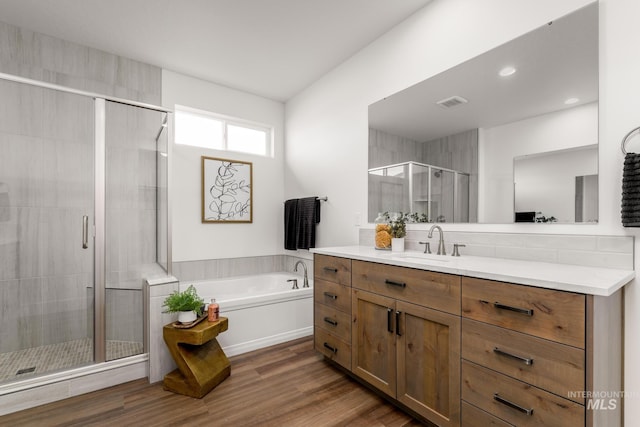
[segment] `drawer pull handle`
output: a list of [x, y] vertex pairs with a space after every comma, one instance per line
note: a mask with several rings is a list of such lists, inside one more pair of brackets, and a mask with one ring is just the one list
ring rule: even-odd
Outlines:
[[388, 308], [387, 311], [387, 326], [388, 332], [392, 333], [394, 332], [392, 324], [392, 316], [393, 310], [390, 308]]
[[493, 398], [496, 401], [509, 407], [517, 410], [527, 415], [532, 415], [534, 411], [533, 409], [528, 409], [521, 406], [515, 403], [501, 397], [498, 393], [494, 393]]
[[323, 270], [326, 271], [334, 273], [337, 273], [338, 271], [338, 269], [333, 267], [325, 267], [327, 266], [323, 267]]
[[396, 311], [395, 313], [396, 321], [396, 335], [398, 336], [402, 336], [400, 332], [400, 317], [401, 313], [400, 311]]
[[501, 304], [497, 302], [493, 304], [495, 308], [500, 309], [511, 311], [529, 316], [533, 316], [533, 310], [531, 309], [525, 309]]
[[402, 282], [398, 282], [387, 279], [385, 280], [385, 284], [386, 284], [394, 286], [402, 287], [402, 288], [406, 287], [406, 283]]
[[521, 361], [526, 365], [531, 366], [533, 363], [533, 359], [529, 358], [527, 358], [513, 354], [500, 349], [496, 346], [493, 350], [496, 354], [512, 358]]
[[338, 349], [334, 347], [325, 342], [324, 342], [323, 346], [332, 352], [332, 353], [337, 354]]
[[333, 299], [335, 300], [339, 297], [336, 295], [328, 292], [324, 292], [324, 294], [325, 296]]
[[338, 324], [338, 322], [328, 317], [325, 317], [324, 320], [327, 323], [332, 325], [333, 326], [337, 326]]

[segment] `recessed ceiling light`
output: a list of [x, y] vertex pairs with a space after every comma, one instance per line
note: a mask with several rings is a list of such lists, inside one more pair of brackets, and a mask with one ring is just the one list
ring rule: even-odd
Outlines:
[[509, 66], [505, 67], [499, 71], [499, 75], [503, 77], [509, 76], [515, 73], [516, 72], [516, 68], [512, 66]]
[[577, 98], [573, 97], [565, 100], [564, 103], [567, 105], [571, 105], [576, 103], [580, 100]]

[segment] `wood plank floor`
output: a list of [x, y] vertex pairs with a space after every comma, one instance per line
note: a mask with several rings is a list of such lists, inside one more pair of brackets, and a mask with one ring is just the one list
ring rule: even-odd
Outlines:
[[164, 391], [161, 383], [149, 384], [143, 379], [91, 393], [0, 417], [0, 426], [193, 426], [199, 424], [209, 426], [412, 426], [421, 424], [331, 366], [314, 350], [312, 338], [305, 338], [230, 358], [232, 366], [231, 376], [202, 399], [196, 399]]

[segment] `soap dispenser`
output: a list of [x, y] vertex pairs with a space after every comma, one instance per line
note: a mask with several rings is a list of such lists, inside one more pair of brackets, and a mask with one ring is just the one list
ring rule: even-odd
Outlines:
[[215, 299], [212, 299], [210, 304], [208, 306], [208, 321], [213, 322], [218, 320], [219, 318], [219, 304], [215, 303]]

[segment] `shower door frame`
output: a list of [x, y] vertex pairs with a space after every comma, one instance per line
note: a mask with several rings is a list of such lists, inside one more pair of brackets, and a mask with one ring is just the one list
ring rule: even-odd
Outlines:
[[[107, 362], [106, 347], [106, 236], [106, 101], [167, 113], [168, 138], [167, 151], [167, 231], [167, 276], [172, 274], [172, 248], [171, 225], [172, 221], [170, 184], [172, 174], [171, 153], [173, 137], [173, 110], [160, 106], [76, 89], [4, 73], [0, 73], [0, 80], [4, 80], [67, 93], [94, 98], [94, 222], [92, 229], [88, 232], [94, 236], [94, 296], [93, 300], [94, 308], [94, 321], [93, 340], [94, 356], [93, 365]], [[148, 317], [147, 298], [143, 300], [143, 313]], [[148, 339], [143, 337], [144, 348], [142, 352], [148, 353], [147, 343]], [[45, 374], [34, 379], [51, 377], [57, 374]], [[148, 319], [144, 318], [142, 322], [147, 323]], [[143, 328], [146, 336], [147, 327]]]

